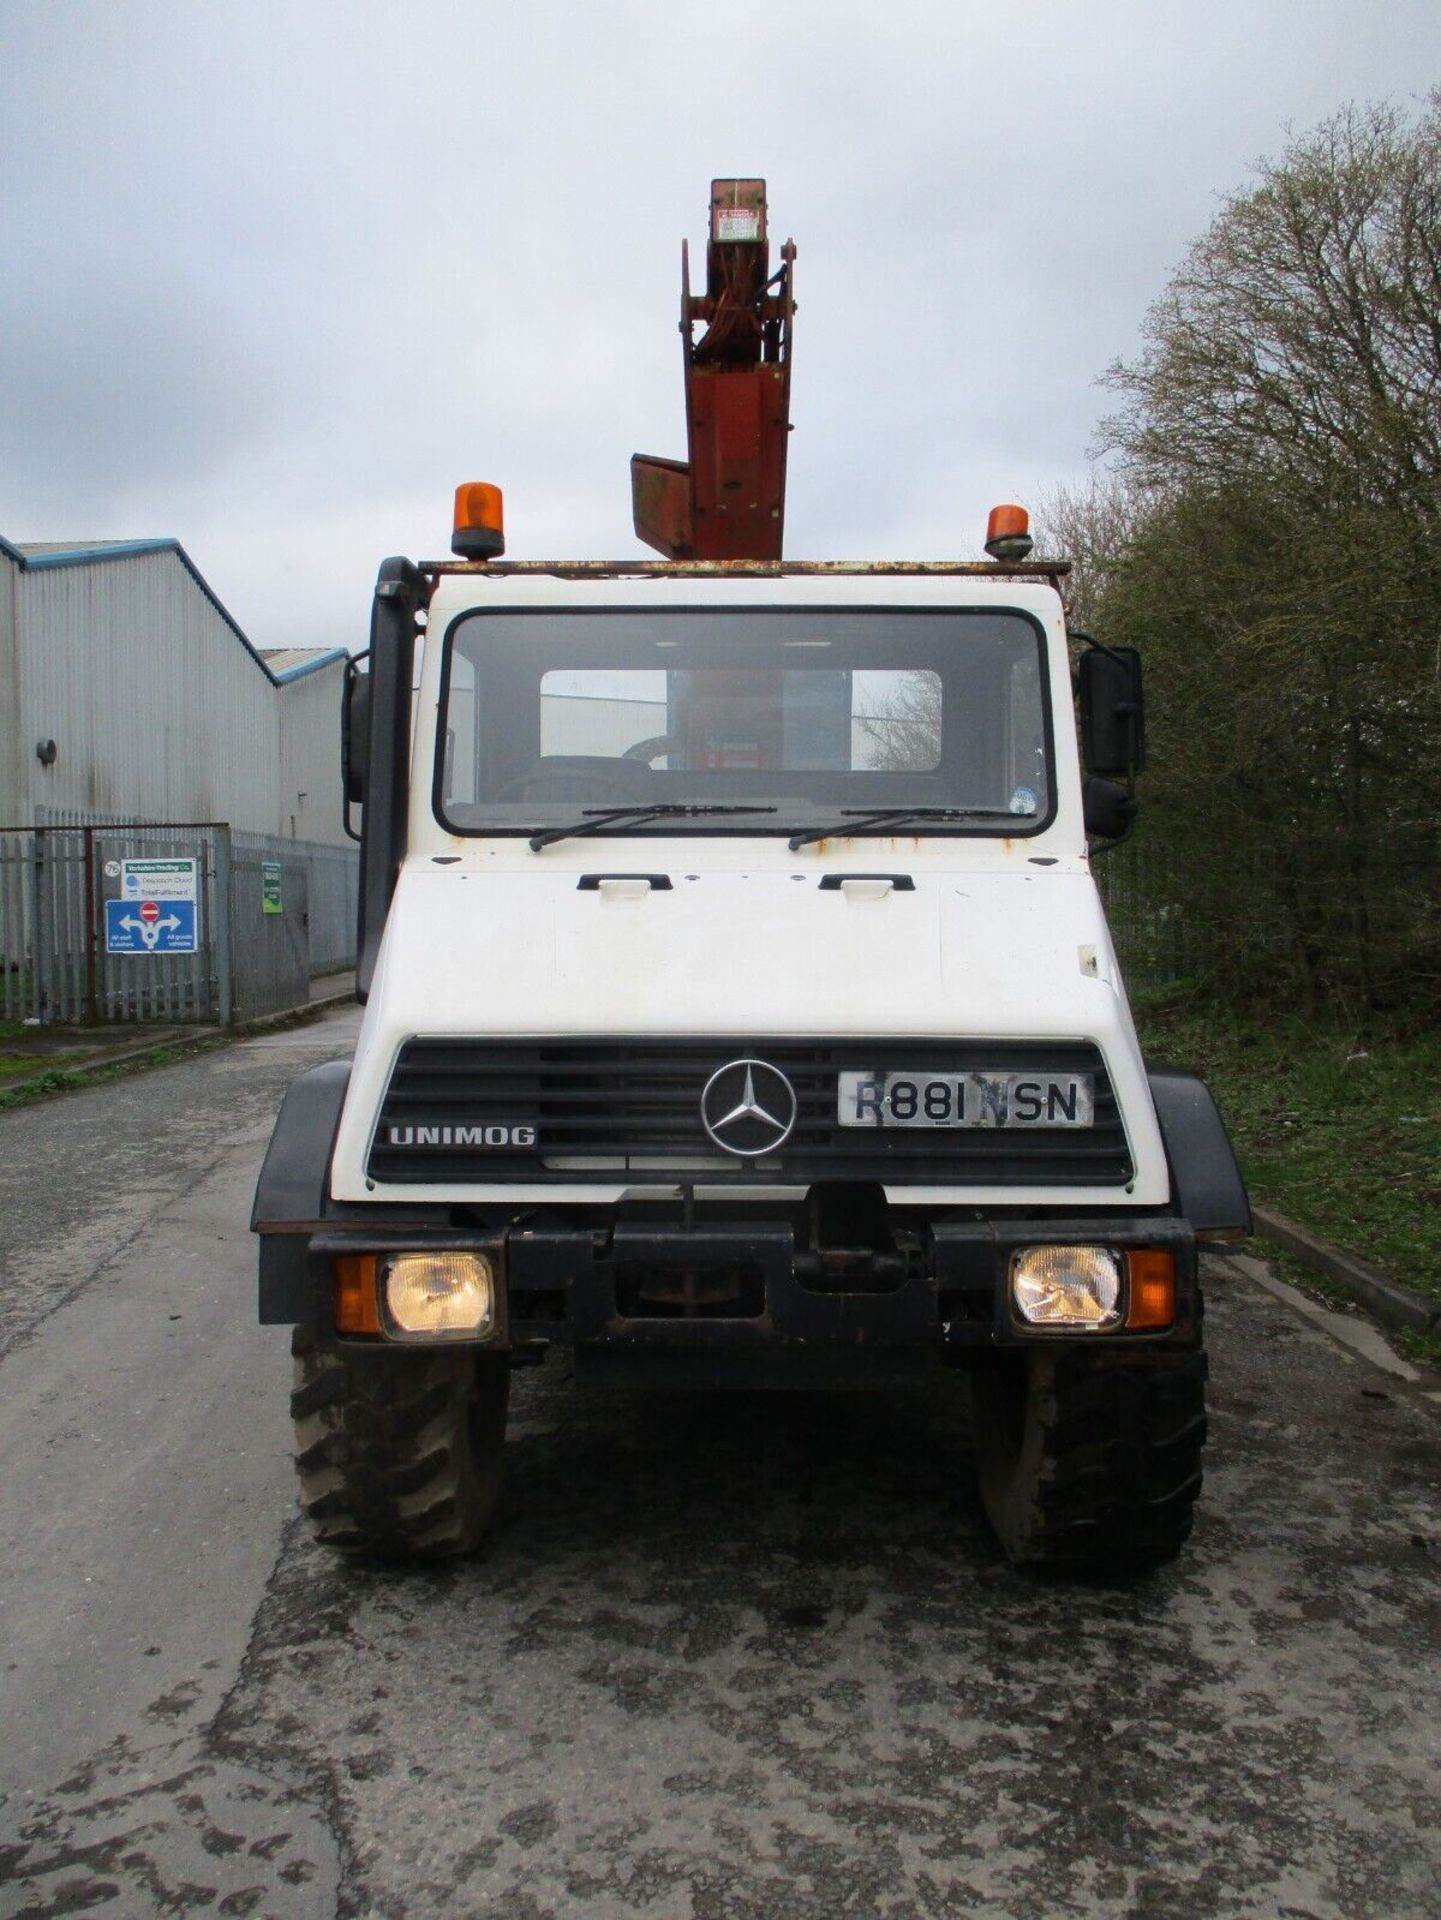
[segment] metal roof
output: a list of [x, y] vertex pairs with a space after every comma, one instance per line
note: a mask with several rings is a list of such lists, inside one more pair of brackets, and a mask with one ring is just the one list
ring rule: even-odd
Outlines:
[[344, 661], [348, 656], [345, 649], [330, 647], [326, 648], [294, 648], [260, 649], [260, 657], [276, 682], [289, 682], [337, 661]]
[[263, 673], [276, 685], [284, 685], [327, 664], [347, 657], [345, 649], [274, 649], [263, 652], [255, 648], [177, 540], [169, 537], [114, 541], [11, 542], [0, 535], [0, 551], [26, 572], [97, 564], [158, 554], [172, 553]]

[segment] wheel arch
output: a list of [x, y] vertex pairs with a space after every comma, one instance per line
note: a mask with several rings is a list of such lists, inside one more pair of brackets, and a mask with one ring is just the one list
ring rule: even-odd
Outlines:
[[1148, 1067], [1149, 1085], [1167, 1159], [1175, 1208], [1198, 1235], [1251, 1231], [1251, 1213], [1245, 1187], [1222, 1116], [1208, 1087], [1199, 1077], [1167, 1066]]
[[337, 1059], [308, 1070], [291, 1085], [284, 1097], [261, 1169], [251, 1214], [251, 1230], [259, 1235], [259, 1319], [262, 1324], [287, 1324], [306, 1319], [312, 1310], [313, 1292], [308, 1260], [309, 1229], [319, 1225], [327, 1215], [330, 1162], [350, 1073], [350, 1061]]

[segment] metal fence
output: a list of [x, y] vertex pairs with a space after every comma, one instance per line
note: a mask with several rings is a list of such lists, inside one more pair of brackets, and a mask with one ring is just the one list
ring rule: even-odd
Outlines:
[[[357, 849], [313, 843], [272, 841], [267, 844], [298, 849], [306, 871], [310, 941], [310, 969], [312, 976], [351, 968], [355, 966], [360, 868]], [[235, 835], [236, 845], [248, 844], [249, 836]]]
[[1205, 967], [1208, 953], [1207, 930], [1187, 909], [1185, 888], [1174, 871], [1168, 869], [1164, 855], [1145, 843], [1134, 840], [1095, 860], [1094, 871], [1125, 980], [1130, 991], [1164, 987], [1199, 974]]
[[351, 850], [234, 832], [224, 823], [44, 823], [25, 829], [0, 829], [0, 1019], [88, 1025], [114, 1021], [234, 1021], [305, 1003], [312, 975], [354, 964], [358, 862]]
[[258, 836], [233, 837], [230, 872], [232, 978], [234, 982], [234, 1019], [247, 1020], [302, 1003], [308, 995], [311, 961], [308, 870], [305, 860]]

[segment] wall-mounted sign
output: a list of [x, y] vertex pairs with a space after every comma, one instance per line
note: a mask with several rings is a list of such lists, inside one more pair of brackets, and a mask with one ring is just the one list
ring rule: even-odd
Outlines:
[[105, 900], [106, 952], [114, 954], [157, 954], [194, 953], [197, 949], [198, 862], [194, 859], [124, 859], [118, 862], [121, 898]]

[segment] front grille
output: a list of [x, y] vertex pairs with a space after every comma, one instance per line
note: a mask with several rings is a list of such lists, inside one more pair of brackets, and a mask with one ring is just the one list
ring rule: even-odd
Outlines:
[[[1115, 1186], [1129, 1181], [1133, 1170], [1111, 1084], [1095, 1046], [1016, 1042], [817, 1041], [780, 1044], [751, 1038], [710, 1041], [413, 1039], [402, 1048], [386, 1094], [368, 1164], [370, 1178], [399, 1184], [556, 1183], [622, 1176], [643, 1181], [799, 1185], [834, 1179], [933, 1184]], [[888, 1130], [842, 1128], [836, 1120], [836, 1078], [843, 1070], [1083, 1072], [1095, 1078], [1095, 1119], [1090, 1128]], [[721, 1152], [705, 1136], [698, 1111], [701, 1092], [718, 1067], [748, 1056], [772, 1063], [790, 1078], [800, 1107], [796, 1128], [780, 1152], [752, 1163]], [[445, 1128], [489, 1128], [495, 1137], [518, 1125], [537, 1129], [534, 1147], [455, 1145]], [[432, 1144], [391, 1145], [394, 1128], [428, 1129]]]

